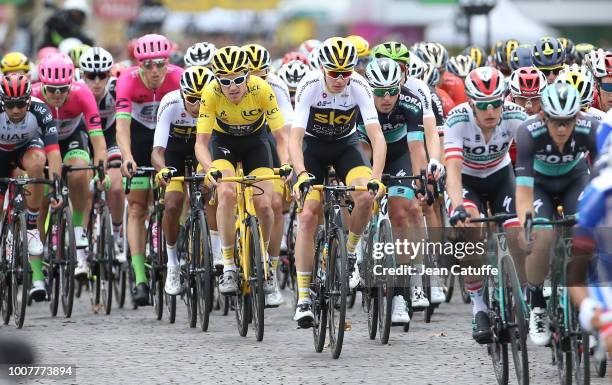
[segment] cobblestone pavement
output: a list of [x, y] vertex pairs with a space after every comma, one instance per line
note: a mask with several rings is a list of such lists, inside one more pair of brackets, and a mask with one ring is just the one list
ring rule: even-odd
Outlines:
[[[415, 313], [409, 332], [404, 334], [401, 327], [392, 327], [389, 345], [383, 346], [368, 339], [366, 315], [357, 303], [348, 314], [353, 329], [346, 332], [341, 358], [334, 360], [327, 348], [321, 353], [314, 352], [311, 330], [296, 330], [290, 305], [266, 310], [264, 341], [256, 342], [252, 328], [246, 338], [238, 335], [233, 312], [224, 318], [216, 311], [212, 316], [208, 332], [188, 328], [186, 308], [182, 302], [178, 303], [176, 324], [170, 324], [166, 319], [156, 321], [151, 307], [135, 310], [114, 308], [110, 316], [92, 313], [87, 292], [76, 303], [72, 318], [50, 318], [47, 303], [38, 303], [29, 308], [23, 330], [16, 330], [11, 324], [0, 327], [0, 336], [15, 335], [21, 336], [35, 347], [39, 364], [76, 364], [76, 378], [69, 380], [32, 380], [28, 383], [129, 384], [341, 384], [496, 384], [492, 366], [485, 347], [477, 345], [470, 337], [470, 308], [455, 297], [450, 304], [444, 304], [436, 311], [430, 324], [424, 324], [421, 313]], [[550, 349], [529, 346], [531, 384], [558, 384], [555, 368], [551, 364]], [[606, 384], [606, 380], [593, 377], [592, 384]], [[516, 383], [511, 363], [510, 373], [511, 383]]]

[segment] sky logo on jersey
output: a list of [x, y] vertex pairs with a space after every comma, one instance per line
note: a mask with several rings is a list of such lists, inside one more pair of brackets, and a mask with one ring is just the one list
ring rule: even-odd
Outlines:
[[333, 125], [343, 125], [348, 123], [352, 121], [355, 115], [355, 108], [348, 114], [338, 113], [334, 110], [329, 111], [329, 113], [314, 113], [314, 120], [319, 123]]

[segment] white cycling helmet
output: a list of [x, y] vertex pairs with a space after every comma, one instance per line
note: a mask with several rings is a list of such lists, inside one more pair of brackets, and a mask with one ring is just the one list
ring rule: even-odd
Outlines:
[[388, 58], [380, 58], [372, 60], [366, 67], [365, 75], [371, 87], [376, 88], [384, 88], [397, 86], [401, 83], [402, 73], [399, 64], [393, 60]]
[[430, 63], [425, 63], [424, 68], [423, 76], [422, 80], [428, 84], [430, 86], [434, 87], [439, 83], [440, 79], [440, 74], [439, 70], [434, 64]]
[[82, 71], [87, 72], [106, 72], [110, 71], [113, 65], [113, 57], [108, 51], [101, 47], [92, 47], [85, 51], [81, 56], [79, 62], [79, 67]]
[[599, 79], [608, 76], [612, 76], [612, 64], [611, 66], [612, 60], [611, 59], [607, 59], [607, 57], [612, 56], [612, 54], [600, 48], [600, 49], [591, 51], [585, 55], [584, 61], [591, 70], [594, 77]]
[[319, 49], [318, 47], [309, 52], [308, 54], [308, 58], [309, 66], [311, 70], [320, 69], [319, 60]]
[[186, 52], [183, 59], [186, 67], [197, 66], [206, 66], [211, 63], [216, 50], [216, 48], [214, 44], [206, 42], [199, 42], [187, 48]]
[[580, 111], [581, 103], [579, 92], [571, 85], [564, 83], [553, 83], [546, 87], [542, 93], [541, 102], [542, 111], [549, 116], [553, 118], [572, 118]]
[[300, 44], [298, 51], [299, 52], [305, 55], [307, 55], [314, 50], [319, 47], [322, 43], [320, 40], [314, 39], [309, 39]]
[[504, 96], [506, 88], [506, 81], [501, 71], [492, 67], [480, 67], [472, 70], [464, 80], [466, 94], [470, 99], [477, 100], [490, 100], [502, 98]]
[[410, 58], [407, 68], [408, 76], [413, 78], [422, 79], [425, 68], [425, 63], [416, 55], [411, 55]]
[[61, 41], [61, 42], [58, 46], [59, 51], [67, 56], [71, 50], [84, 44], [82, 42], [81, 40], [77, 38], [70, 37]]
[[476, 64], [474, 60], [470, 56], [464, 55], [457, 55], [449, 59], [446, 65], [446, 69], [451, 73], [456, 76], [463, 78], [467, 77], [470, 71], [476, 68]]
[[572, 66], [567, 66], [561, 71], [555, 81], [561, 83], [566, 83], [571, 85], [578, 90], [581, 98], [581, 106], [584, 108], [590, 107], [593, 101], [595, 82], [592, 72], [584, 66], [581, 66], [577, 64], [573, 64]]
[[281, 66], [278, 72], [278, 76], [285, 82], [288, 88], [293, 89], [297, 88], [299, 82], [310, 70], [308, 66], [298, 60], [294, 60]]

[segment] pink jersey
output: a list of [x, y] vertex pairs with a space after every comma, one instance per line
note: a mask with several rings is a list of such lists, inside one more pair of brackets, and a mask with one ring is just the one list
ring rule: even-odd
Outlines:
[[166, 94], [179, 88], [182, 72], [182, 68], [172, 65], [168, 65], [167, 73], [161, 86], [156, 89], [150, 89], [146, 87], [142, 79], [139, 67], [132, 67], [122, 73], [117, 81], [116, 90], [116, 119], [133, 119], [143, 128], [151, 130], [151, 135], [155, 129], [157, 112], [161, 100]]
[[62, 106], [58, 107], [51, 106], [45, 97], [41, 83], [35, 84], [32, 89], [32, 96], [36, 97], [44, 101], [51, 111], [54, 119], [57, 123], [58, 129], [58, 140], [64, 140], [71, 136], [78, 128], [83, 117], [90, 137], [102, 135], [101, 119], [99, 113], [95, 97], [88, 87], [82, 83], [73, 82], [66, 100]]

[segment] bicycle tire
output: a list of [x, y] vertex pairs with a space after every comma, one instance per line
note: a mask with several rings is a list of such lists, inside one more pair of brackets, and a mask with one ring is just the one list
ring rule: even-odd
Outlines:
[[[377, 288], [378, 306], [378, 319], [379, 339], [382, 344], [388, 344], [391, 326], [392, 304], [394, 289], [394, 275], [386, 274], [380, 283]], [[378, 244], [389, 244], [393, 243], [393, 239], [391, 223], [388, 219], [384, 219], [379, 225], [378, 236]], [[383, 258], [383, 263], [386, 268], [391, 268], [395, 267], [395, 254], [385, 254]]]
[[90, 262], [87, 263], [90, 265], [90, 273], [88, 274], [87, 281], [93, 289], [90, 294], [91, 308], [94, 314], [98, 314], [101, 294], [101, 281], [100, 272], [102, 260], [102, 256], [98, 231], [102, 231], [95, 226], [101, 226], [101, 215], [93, 206], [90, 215], [87, 230], [88, 245], [87, 249]]
[[516, 376], [518, 381], [519, 385], [529, 385], [529, 369], [527, 339], [528, 329], [528, 317], [522, 305], [522, 289], [515, 279], [518, 275], [512, 257], [504, 257], [501, 264], [503, 271], [506, 294], [505, 299], [506, 321], [514, 325], [508, 331], [510, 334], [510, 343]]
[[75, 285], [76, 284], [74, 274], [76, 262], [76, 242], [74, 233], [74, 229], [72, 221], [72, 214], [70, 206], [66, 205], [57, 213], [59, 220], [59, 230], [58, 230], [61, 255], [60, 269], [59, 280], [60, 278], [62, 310], [66, 318], [70, 318], [72, 313], [74, 301]]
[[247, 229], [249, 249], [249, 258], [251, 266], [251, 279], [250, 277], [253, 312], [253, 324], [256, 334], [256, 341], [262, 341], [264, 334], [264, 321], [265, 295], [263, 287], [264, 283], [264, 270], [263, 259], [264, 255], [261, 246], [261, 238], [259, 225], [255, 216], [250, 216], [247, 222]]
[[[251, 297], [249, 293], [244, 291], [243, 284], [243, 269], [240, 263], [240, 254], [241, 250], [240, 241], [240, 233], [237, 229], [235, 238], [234, 257], [235, 263], [238, 268], [236, 272], [237, 278], [237, 283], [238, 291], [234, 299], [234, 308], [239, 336], [246, 337], [248, 333], [248, 326], [252, 317], [251, 310], [252, 312]], [[230, 297], [225, 297], [226, 303], [232, 298]]]
[[343, 230], [336, 228], [330, 238], [329, 259], [327, 266], [327, 292], [330, 299], [328, 309], [329, 309], [328, 326], [330, 330], [329, 336], [330, 350], [334, 359], [339, 358], [342, 350], [344, 337], [347, 302], [348, 286], [348, 277], [347, 266], [348, 258], [346, 248], [346, 240]]
[[446, 278], [445, 285], [446, 290], [445, 295], [445, 301], [446, 303], [450, 303], [454, 293], [455, 278], [454, 274], [449, 274], [444, 278]]
[[365, 247], [361, 250], [365, 260], [362, 264], [364, 268], [363, 274], [365, 286], [362, 293], [362, 303], [367, 313], [368, 334], [369, 340], [375, 340], [378, 331], [379, 313], [379, 307], [378, 286], [375, 278], [373, 274], [374, 268], [374, 260], [372, 253], [374, 241], [374, 237], [377, 231], [376, 225], [371, 222], [369, 223], [367, 235], [367, 241], [364, 242]]
[[200, 327], [202, 331], [207, 331], [213, 307], [215, 272], [213, 261], [212, 251], [210, 242], [208, 225], [203, 210], [197, 212], [196, 220], [197, 226], [195, 226], [201, 240], [200, 245], [200, 256], [198, 266], [197, 280], [198, 284], [198, 308], [200, 319]]
[[29, 261], [28, 250], [25, 213], [20, 213], [13, 217], [12, 230], [13, 228], [12, 271], [12, 289], [11, 287], [12, 299], [13, 317], [15, 325], [18, 329], [22, 328], [25, 320], [26, 310], [28, 303], [28, 292], [31, 285], [31, 275], [32, 273]]
[[597, 360], [595, 361], [596, 369], [597, 376], [601, 378], [605, 377], [607, 368], [607, 353], [601, 360]]
[[[434, 304], [431, 303], [431, 278], [429, 274], [422, 274], [422, 280], [423, 290], [425, 295], [429, 302], [429, 305], [423, 309], [423, 318], [425, 323], [430, 324], [434, 309]], [[432, 268], [433, 266], [432, 256], [427, 253], [424, 257], [423, 263], [425, 268]]]
[[573, 305], [570, 305], [572, 310], [569, 310], [571, 330], [571, 345], [573, 372], [575, 383], [577, 385], [586, 385], [590, 384], [590, 347], [589, 334], [583, 331], [579, 324], [577, 311]]
[[115, 297], [116, 304], [119, 309], [123, 308], [125, 304], [126, 293], [127, 281], [127, 274], [121, 263], [118, 263], [114, 269], [116, 277], [114, 277], [113, 282], [113, 286]]
[[102, 229], [100, 233], [101, 238], [100, 243], [103, 258], [102, 258], [99, 270], [99, 276], [101, 279], [101, 289], [102, 302], [106, 315], [110, 314], [112, 309], [113, 289], [114, 276], [115, 256], [114, 242], [112, 234], [112, 226], [111, 219], [108, 207], [104, 206], [102, 213]]
[[188, 239], [188, 246], [186, 247], [188, 258], [188, 263], [181, 270], [181, 275], [183, 284], [184, 296], [185, 302], [187, 306], [187, 314], [190, 328], [195, 328], [197, 324], [198, 310], [198, 304], [197, 273], [200, 248], [200, 238], [195, 229], [196, 224], [190, 218], [187, 222], [188, 231], [186, 235]]
[[[491, 287], [495, 287], [492, 276], [489, 276], [487, 284], [485, 284], [483, 296], [489, 310], [490, 323], [496, 340], [492, 343], [487, 344], [487, 351], [491, 359], [493, 366], [494, 372], [498, 385], [507, 385], [509, 380], [509, 367], [508, 344], [501, 341], [500, 338], [502, 327], [501, 316], [501, 311], [499, 308], [499, 304], [496, 300], [492, 300], [495, 294], [491, 292]], [[496, 318], [492, 318], [494, 314]]]
[[8, 230], [6, 216], [6, 212], [3, 217], [2, 232], [0, 235], [0, 250], [2, 251], [0, 257], [0, 311], [2, 318], [2, 322], [5, 326], [10, 322], [12, 311], [12, 297], [11, 288], [12, 286], [11, 281], [12, 277], [10, 269], [10, 262], [7, 257], [8, 255], [8, 244], [7, 240], [8, 234]]
[[315, 250], [312, 274], [312, 281], [310, 287], [310, 294], [313, 317], [313, 322], [312, 326], [313, 332], [313, 340], [316, 353], [322, 352], [325, 344], [327, 328], [327, 310], [328, 302], [325, 293], [327, 254], [327, 249], [325, 243], [325, 234], [322, 226], [320, 226], [317, 231], [315, 238]]
[[[150, 294], [149, 303], [153, 305], [154, 314], [157, 320], [161, 320], [163, 318], [164, 308], [164, 298], [163, 285], [161, 292], [159, 289], [159, 281], [163, 282], [164, 278], [162, 268], [159, 264], [159, 256], [160, 250], [156, 244], [153, 235], [153, 230], [154, 226], [157, 226], [157, 236], [159, 240], [161, 230], [159, 221], [157, 223], [157, 216], [154, 211], [150, 216], [147, 228], [145, 247], [145, 271], [149, 273], [147, 275]], [[147, 269], [147, 265], [150, 267]]]
[[57, 257], [58, 247], [58, 237], [59, 237], [55, 215], [50, 214], [48, 230], [45, 239], [46, 245], [44, 258], [46, 263], [47, 272], [46, 279], [46, 286], [49, 294], [49, 309], [52, 317], [56, 317], [59, 307], [60, 288], [59, 287], [59, 258]]

